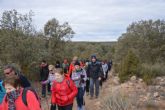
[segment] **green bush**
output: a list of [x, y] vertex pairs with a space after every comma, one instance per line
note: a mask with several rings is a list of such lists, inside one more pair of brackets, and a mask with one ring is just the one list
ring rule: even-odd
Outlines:
[[161, 64], [157, 64], [159, 63], [155, 64], [152, 64], [154, 65], [148, 64], [142, 64], [141, 67], [140, 73], [140, 77], [144, 78], [143, 79], [146, 83], [147, 84], [152, 84], [152, 79], [158, 76], [164, 76], [165, 74], [165, 65]]
[[140, 64], [139, 61], [138, 57], [131, 51], [128, 51], [128, 53], [123, 59], [119, 67], [119, 77], [121, 82], [125, 82], [123, 81], [128, 80], [128, 78], [134, 75], [138, 75], [139, 65]]

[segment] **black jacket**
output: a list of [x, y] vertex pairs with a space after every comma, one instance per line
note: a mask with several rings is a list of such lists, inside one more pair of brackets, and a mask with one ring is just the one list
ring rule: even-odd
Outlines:
[[44, 81], [48, 79], [49, 72], [48, 67], [48, 65], [44, 67], [41, 67], [40, 72], [40, 81]]
[[90, 62], [88, 65], [87, 72], [87, 76], [91, 78], [96, 79], [100, 77], [103, 77], [103, 70], [101, 64], [102, 63], [95, 61], [97, 62]]

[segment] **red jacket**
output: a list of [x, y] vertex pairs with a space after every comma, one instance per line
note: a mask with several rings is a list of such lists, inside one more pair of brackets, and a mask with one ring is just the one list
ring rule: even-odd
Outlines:
[[[21, 94], [15, 101], [16, 110], [41, 110], [39, 102], [36, 97], [34, 93], [31, 91], [27, 91], [26, 98], [27, 98], [27, 102], [28, 106], [25, 105], [22, 100], [22, 95], [23, 89], [21, 89]], [[8, 101], [6, 101], [6, 95], [3, 101], [0, 106], [0, 110], [8, 110]]]
[[56, 104], [60, 106], [64, 106], [69, 105], [73, 103], [74, 99], [77, 94], [78, 91], [74, 83], [69, 77], [65, 77], [65, 78], [61, 83], [54, 81], [52, 87], [52, 96], [51, 98], [52, 104]]
[[72, 73], [75, 69], [75, 68], [74, 64], [71, 63], [69, 67], [68, 76], [70, 77]]

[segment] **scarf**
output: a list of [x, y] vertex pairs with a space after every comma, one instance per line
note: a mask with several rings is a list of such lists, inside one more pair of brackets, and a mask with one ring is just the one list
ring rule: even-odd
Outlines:
[[8, 93], [7, 94], [8, 108], [8, 110], [16, 110], [15, 101], [18, 97], [20, 95], [20, 91], [18, 90], [14, 90], [16, 91], [10, 91], [12, 92]]

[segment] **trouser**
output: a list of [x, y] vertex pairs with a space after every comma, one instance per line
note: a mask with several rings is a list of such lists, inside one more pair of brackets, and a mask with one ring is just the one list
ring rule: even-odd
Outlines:
[[107, 71], [105, 76], [105, 80], [107, 80], [108, 76], [108, 71]]
[[92, 98], [94, 94], [94, 85], [95, 87], [95, 94], [97, 98], [99, 94], [99, 82], [98, 78], [96, 79], [90, 78], [90, 94]]
[[78, 108], [78, 110], [81, 109], [79, 110], [83, 110], [82, 107], [83, 109], [84, 101], [84, 96], [85, 90], [84, 92], [84, 87], [78, 87], [78, 93], [76, 97], [77, 104]]
[[51, 91], [51, 86], [49, 82], [47, 85], [47, 90], [49, 94]]
[[44, 96], [45, 98], [46, 94], [46, 84], [42, 84], [42, 96]]
[[56, 110], [56, 105], [55, 104], [51, 104], [51, 106], [50, 110]]
[[63, 106], [58, 106], [58, 110], [72, 110], [73, 104], [69, 104], [71, 105]]
[[100, 87], [102, 87], [102, 86], [104, 79], [102, 78], [99, 82]]
[[88, 78], [86, 81], [86, 92], [88, 93], [89, 92], [90, 84], [90, 80]]

